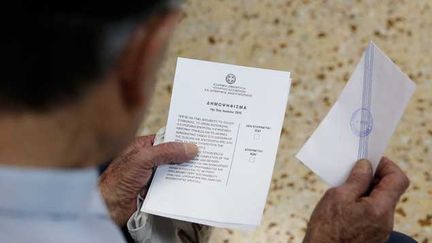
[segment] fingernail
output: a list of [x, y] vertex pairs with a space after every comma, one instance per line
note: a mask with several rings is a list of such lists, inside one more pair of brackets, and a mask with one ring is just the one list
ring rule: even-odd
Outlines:
[[185, 143], [184, 146], [185, 152], [188, 157], [194, 157], [196, 156], [198, 152], [198, 148], [195, 144], [189, 143]]
[[371, 174], [372, 172], [372, 170], [371, 165], [369, 161], [365, 159], [364, 159], [357, 161], [356, 167], [358, 171], [363, 173], [367, 173]]

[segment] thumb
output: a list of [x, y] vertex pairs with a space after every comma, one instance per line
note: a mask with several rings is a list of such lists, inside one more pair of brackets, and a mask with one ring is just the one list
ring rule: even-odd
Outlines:
[[155, 146], [148, 150], [148, 159], [152, 161], [154, 166], [165, 164], [174, 163], [181, 163], [186, 162], [192, 159], [197, 155], [198, 151], [198, 147], [194, 144], [189, 143], [171, 142], [166, 142], [168, 143], [163, 143]]
[[358, 198], [366, 194], [373, 180], [372, 168], [371, 163], [367, 160], [364, 159], [357, 161], [353, 168], [352, 168], [351, 172], [346, 181], [342, 186], [352, 197], [354, 199]]

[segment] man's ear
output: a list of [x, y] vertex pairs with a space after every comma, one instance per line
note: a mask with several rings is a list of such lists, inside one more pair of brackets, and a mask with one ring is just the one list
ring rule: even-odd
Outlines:
[[170, 37], [178, 21], [179, 11], [170, 11], [156, 16], [148, 20], [137, 28], [129, 39], [118, 61], [118, 68], [116, 71], [120, 88], [121, 96], [127, 109], [142, 108], [149, 99], [154, 88], [155, 78], [158, 68], [161, 62]]

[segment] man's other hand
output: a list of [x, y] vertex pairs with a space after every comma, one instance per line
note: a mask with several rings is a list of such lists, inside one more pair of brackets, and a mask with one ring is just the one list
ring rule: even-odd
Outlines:
[[357, 242], [380, 243], [387, 242], [389, 235], [393, 228], [395, 207], [400, 197], [405, 191], [409, 185], [409, 181], [407, 177], [396, 164], [387, 158], [382, 158], [376, 172], [375, 178], [373, 178], [371, 164], [366, 160], [358, 161], [352, 170], [350, 175], [347, 180], [343, 185], [328, 190], [315, 208], [308, 225], [304, 243], [345, 242], [355, 243]]
[[194, 158], [198, 151], [197, 147], [193, 144], [172, 142], [164, 143], [159, 145], [153, 146], [154, 139], [154, 135], [150, 135], [137, 138], [122, 154], [111, 163], [105, 172], [101, 175], [99, 185], [102, 196], [105, 200], [110, 214], [112, 218], [118, 225], [123, 226], [136, 209], [136, 202], [138, 193], [145, 195], [149, 181], [150, 181], [154, 167], [164, 164], [186, 162]]

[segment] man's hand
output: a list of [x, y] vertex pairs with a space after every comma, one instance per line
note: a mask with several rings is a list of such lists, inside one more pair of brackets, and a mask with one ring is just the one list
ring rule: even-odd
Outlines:
[[122, 154], [111, 163], [105, 172], [101, 175], [99, 185], [102, 196], [105, 200], [110, 214], [112, 218], [118, 225], [123, 226], [136, 209], [136, 202], [137, 194], [141, 193], [145, 195], [147, 189], [146, 187], [152, 175], [153, 168], [159, 165], [171, 163], [180, 163], [188, 161], [194, 158], [198, 151], [197, 147], [191, 144], [171, 142], [153, 146], [154, 139], [154, 135], [136, 138], [132, 145], [127, 148]]
[[327, 191], [316, 207], [309, 222], [307, 231], [304, 239], [304, 243], [344, 242], [354, 243], [358, 242], [379, 243], [387, 242], [389, 235], [393, 229], [394, 213], [395, 207], [400, 197], [407, 188], [409, 184], [409, 180], [396, 164], [387, 158], [383, 158], [378, 166], [374, 180], [370, 163], [366, 160], [362, 160], [357, 163], [352, 170], [350, 175], [345, 184]]

